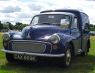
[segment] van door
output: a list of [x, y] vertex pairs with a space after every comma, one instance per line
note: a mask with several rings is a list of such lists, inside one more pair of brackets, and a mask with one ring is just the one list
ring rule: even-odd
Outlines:
[[81, 32], [82, 36], [82, 50], [83, 52], [87, 51], [87, 47], [88, 45], [87, 44], [90, 37], [89, 32], [89, 19], [87, 15], [83, 13], [81, 13], [82, 21], [82, 34]]
[[78, 21], [77, 23], [78, 19], [76, 18], [74, 18], [74, 23], [72, 23], [71, 28], [71, 37], [72, 35], [75, 39], [73, 41], [74, 46], [75, 50], [75, 54], [79, 54], [81, 51], [81, 33], [78, 27]]
[[90, 37], [89, 32], [89, 23], [85, 23], [85, 25], [83, 25], [84, 27], [82, 30], [82, 48], [83, 52], [88, 50], [87, 49], [88, 44], [87, 44]]

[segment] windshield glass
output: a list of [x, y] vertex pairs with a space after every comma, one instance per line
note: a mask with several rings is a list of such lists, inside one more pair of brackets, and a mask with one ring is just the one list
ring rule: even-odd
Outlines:
[[31, 24], [32, 25], [44, 25], [42, 24], [49, 25], [59, 25], [57, 26], [61, 25], [61, 26], [65, 25], [66, 26], [70, 24], [70, 16], [69, 15], [59, 14], [41, 14], [43, 15], [38, 15], [33, 18]]

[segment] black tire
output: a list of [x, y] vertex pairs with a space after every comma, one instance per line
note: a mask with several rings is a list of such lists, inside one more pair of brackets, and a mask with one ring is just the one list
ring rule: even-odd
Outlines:
[[64, 53], [65, 53], [65, 55], [63, 59], [63, 66], [66, 68], [70, 67], [72, 62], [72, 45], [68, 44], [70, 45], [67, 45], [67, 46]]
[[14, 63], [15, 61], [14, 56], [13, 58], [13, 54], [6, 53], [6, 58], [9, 63]]
[[81, 52], [80, 56], [81, 54], [81, 57], [84, 57], [88, 55], [88, 52], [86, 51], [82, 52]]

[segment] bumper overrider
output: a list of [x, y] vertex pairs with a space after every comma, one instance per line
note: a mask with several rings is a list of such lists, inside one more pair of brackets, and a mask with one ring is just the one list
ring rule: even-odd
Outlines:
[[[11, 40], [9, 43], [12, 45], [9, 45], [9, 46], [12, 46], [10, 48], [7, 49], [5, 48], [2, 51], [6, 53], [10, 53], [10, 54], [18, 54], [18, 55], [29, 55], [29, 56], [38, 56], [38, 57], [64, 57], [65, 55], [64, 53], [57, 53], [57, 54], [56, 53], [51, 53], [51, 51], [54, 51], [52, 50], [53, 48], [52, 48], [52, 44], [49, 43], [47, 42], [42, 42], [42, 41], [33, 41], [33, 40], [32, 41], [29, 41], [29, 40], [14, 40], [13, 41]], [[35, 45], [34, 43], [36, 43], [38, 45], [38, 47], [37, 46], [36, 47], [34, 46], [35, 49], [31, 49], [31, 47], [33, 47], [33, 45]], [[38, 51], [39, 48], [39, 45], [42, 45], [42, 48], [44, 48], [44, 49], [40, 49], [40, 51]], [[25, 46], [25, 44], [29, 46]], [[44, 43], [45, 47], [43, 46]], [[15, 44], [14, 46], [13, 44]], [[48, 45], [46, 45], [47, 43]], [[18, 48], [17, 50], [16, 48]], [[36, 48], [37, 50], [35, 50]], [[34, 51], [33, 53], [32, 51]], [[46, 52], [47, 50], [48, 52]], [[33, 44], [33, 45], [30, 44]], [[51, 48], [50, 45], [51, 45]], [[25, 48], [25, 47], [27, 47]], [[37, 51], [35, 52], [35, 51]], [[14, 47], [15, 47], [15, 48]], [[38, 49], [37, 49], [38, 48]], [[27, 50], [26, 50], [27, 49]]]

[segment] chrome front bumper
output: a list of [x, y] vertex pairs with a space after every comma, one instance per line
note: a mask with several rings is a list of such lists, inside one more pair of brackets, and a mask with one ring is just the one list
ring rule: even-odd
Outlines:
[[27, 55], [35, 56], [46, 57], [64, 57], [66, 55], [64, 54], [46, 54], [34, 53], [23, 52], [13, 51], [6, 50], [2, 50], [3, 52], [12, 54], [16, 54]]

